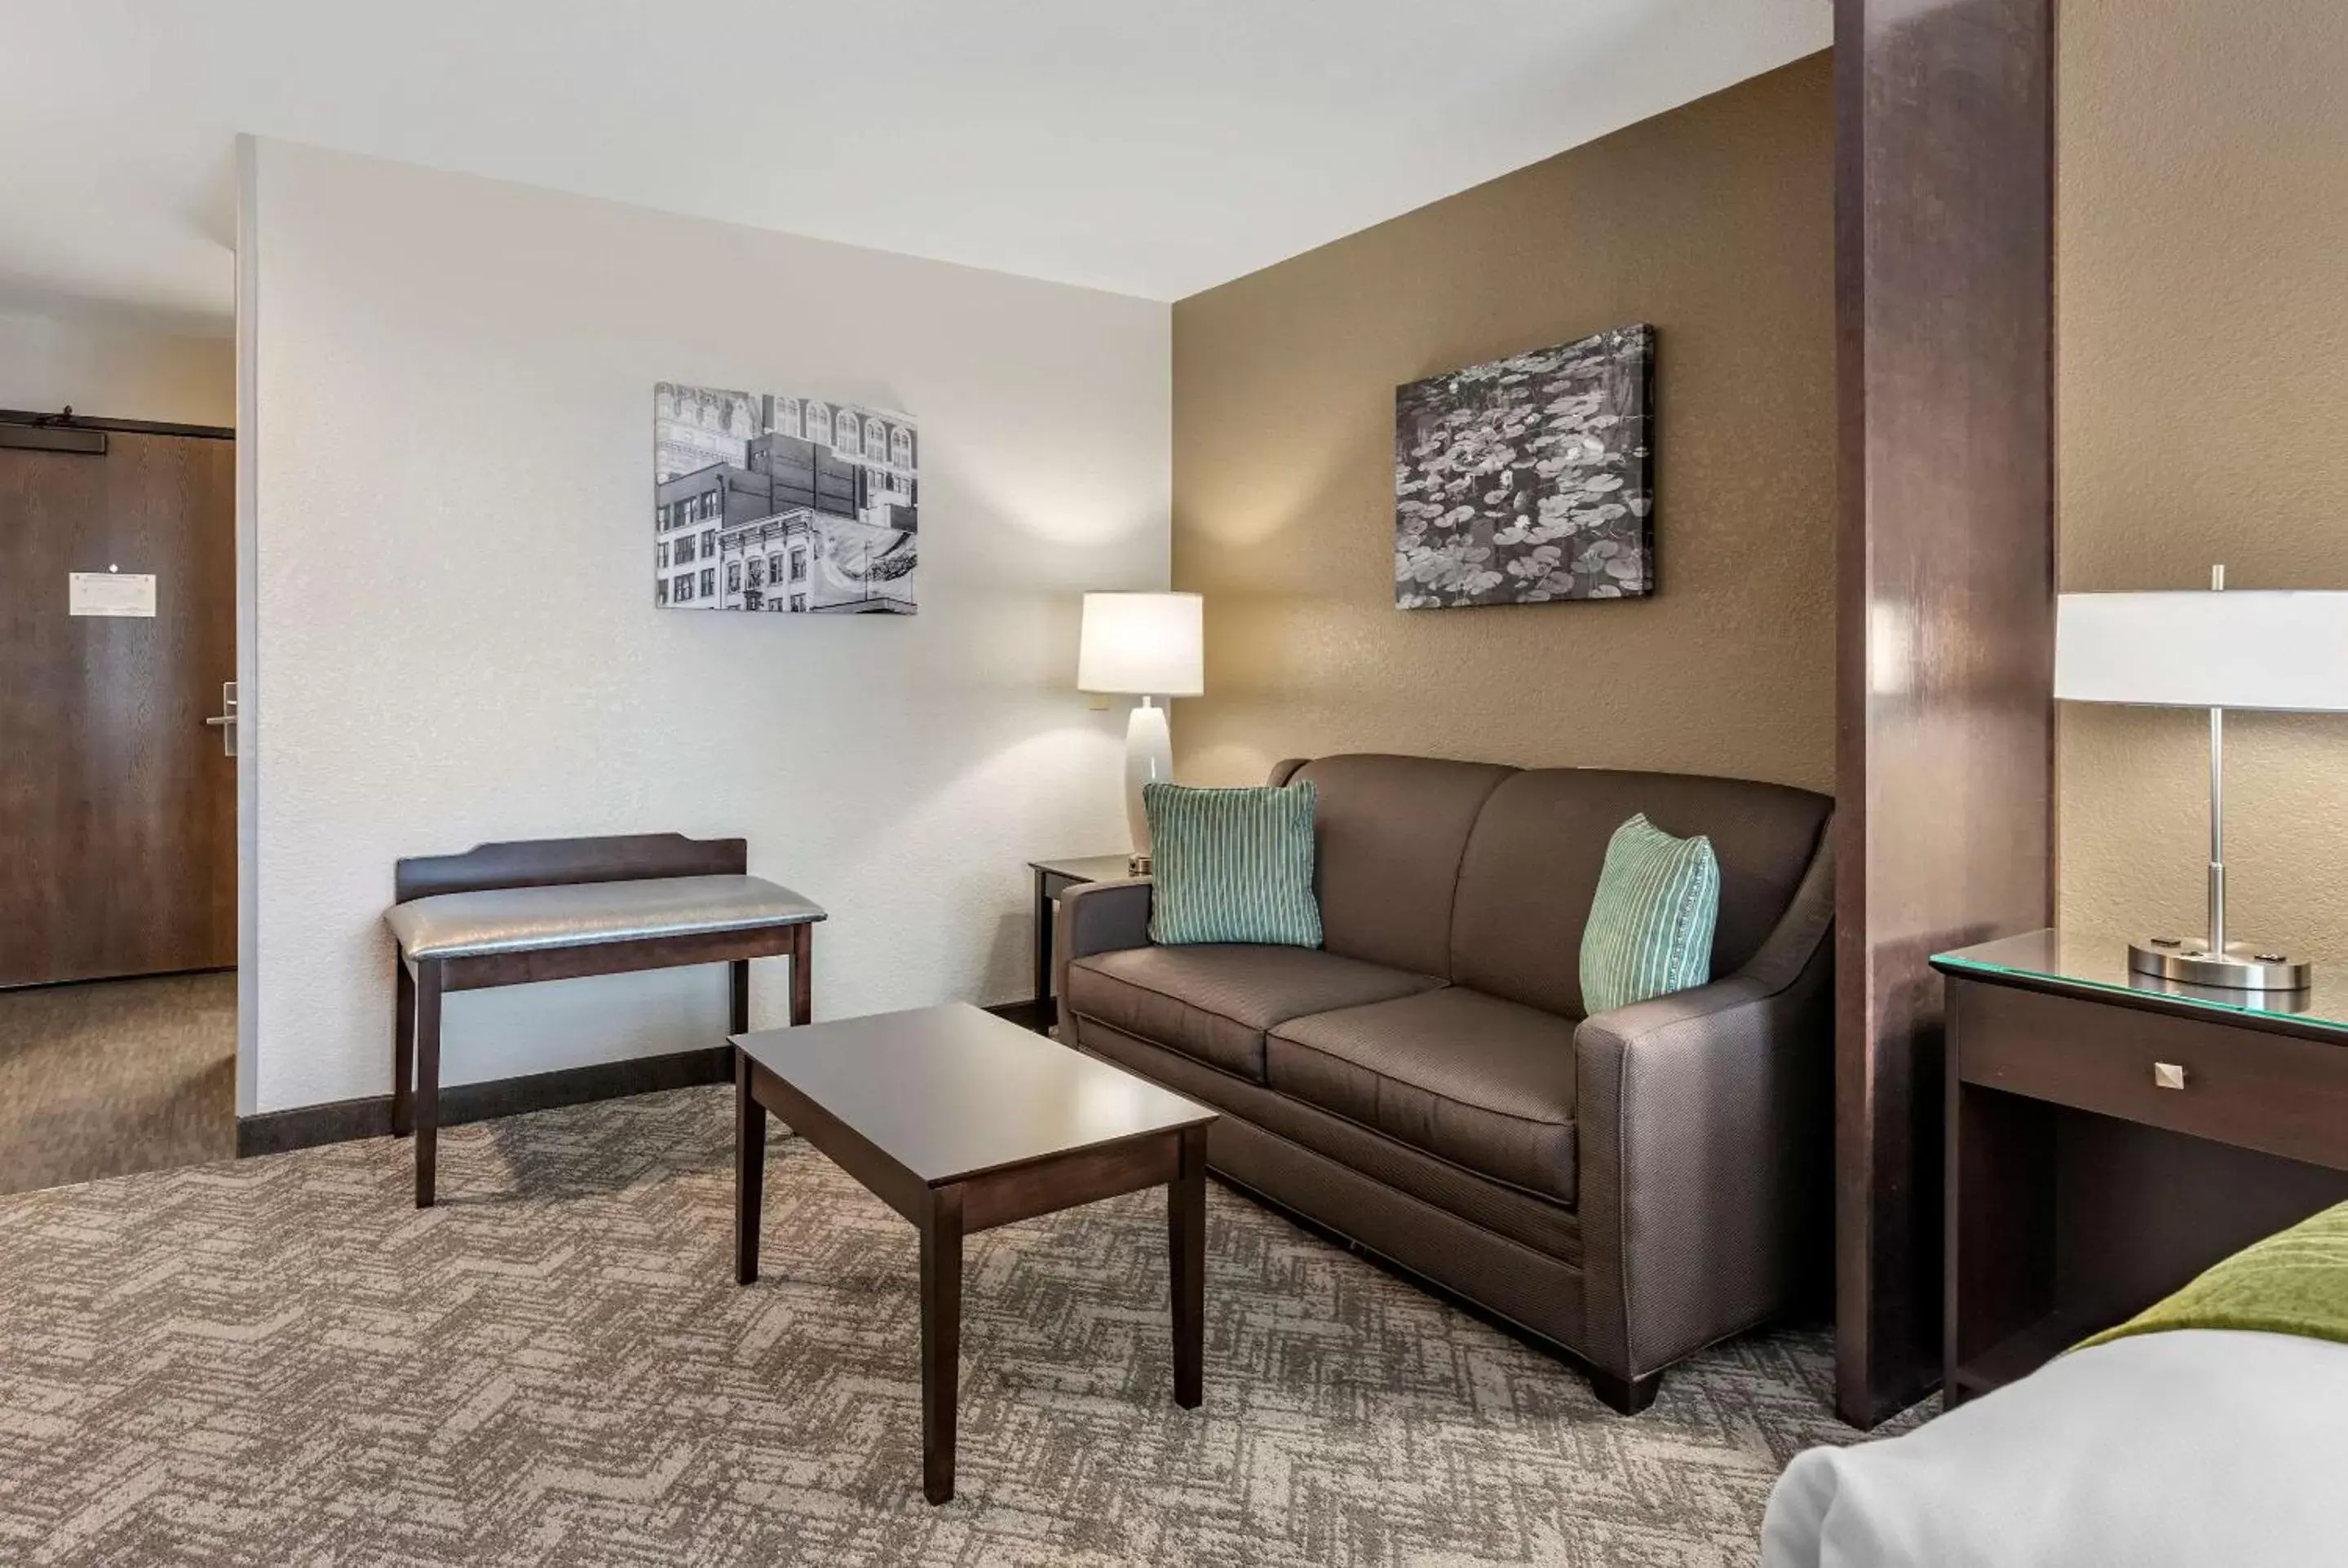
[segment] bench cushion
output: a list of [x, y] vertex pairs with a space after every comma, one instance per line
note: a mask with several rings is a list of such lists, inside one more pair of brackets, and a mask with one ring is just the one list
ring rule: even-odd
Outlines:
[[824, 909], [789, 889], [758, 877], [731, 874], [489, 889], [430, 896], [392, 907], [385, 918], [403, 951], [412, 959], [469, 957], [807, 923], [825, 918]]

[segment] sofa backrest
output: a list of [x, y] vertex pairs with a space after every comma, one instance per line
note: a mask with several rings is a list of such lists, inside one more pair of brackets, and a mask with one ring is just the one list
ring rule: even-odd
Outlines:
[[1621, 824], [1638, 812], [1674, 836], [1708, 835], [1721, 872], [1721, 897], [1712, 967], [1715, 978], [1736, 970], [1753, 957], [1789, 905], [1833, 810], [1830, 797], [1787, 786], [1719, 777], [1591, 769], [1543, 769], [1514, 773], [1492, 790], [1475, 821], [1461, 863], [1450, 929], [1449, 979], [1502, 998], [1576, 1018], [1586, 1016], [1578, 973], [1581, 945], [1608, 842]]
[[1354, 754], [1281, 764], [1272, 770], [1272, 784], [1310, 779], [1317, 789], [1315, 882], [1327, 949], [1344, 956], [1451, 979], [1454, 906], [1463, 856], [1486, 799], [1516, 771], [1500, 765], [1394, 755]]

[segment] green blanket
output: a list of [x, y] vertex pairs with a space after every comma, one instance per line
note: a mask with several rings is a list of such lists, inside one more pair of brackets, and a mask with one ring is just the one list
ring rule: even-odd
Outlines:
[[2079, 1349], [2128, 1336], [2175, 1329], [2201, 1328], [2264, 1331], [2348, 1342], [2348, 1204], [2342, 1204], [2247, 1248], [2212, 1266], [2178, 1291], [2129, 1320], [2082, 1342]]

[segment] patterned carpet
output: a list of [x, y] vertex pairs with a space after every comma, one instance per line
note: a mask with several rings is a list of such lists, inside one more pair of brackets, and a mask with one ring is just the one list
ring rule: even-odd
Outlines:
[[228, 1157], [235, 1151], [236, 974], [221, 971], [0, 990], [0, 1194]]
[[440, 1209], [413, 1211], [407, 1144], [378, 1140], [0, 1198], [0, 1562], [26, 1564], [1036, 1564], [1524, 1563], [1722, 1565], [1751, 1563], [1766, 1488], [1795, 1450], [1854, 1436], [1832, 1419], [1824, 1335], [1757, 1336], [1713, 1351], [1669, 1379], [1651, 1413], [1626, 1420], [1596, 1405], [1580, 1377], [1219, 1186], [1210, 1188], [1206, 1408], [1186, 1413], [1170, 1401], [1162, 1195], [1149, 1193], [981, 1235], [968, 1244], [959, 1496], [935, 1511], [920, 1497], [913, 1232], [801, 1142], [772, 1143], [762, 1282], [730, 1284], [730, 1091], [698, 1089], [444, 1132]]

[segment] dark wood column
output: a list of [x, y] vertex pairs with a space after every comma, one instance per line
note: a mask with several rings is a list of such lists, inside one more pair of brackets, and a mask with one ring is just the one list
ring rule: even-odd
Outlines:
[[1838, 1406], [1845, 1419], [1867, 1427], [1928, 1391], [1939, 1375], [1941, 987], [1925, 963], [1931, 951], [2050, 923], [2052, 905], [2052, 192], [2054, 0], [1837, 0], [1838, 261], [1841, 476], [1837, 1114]]

